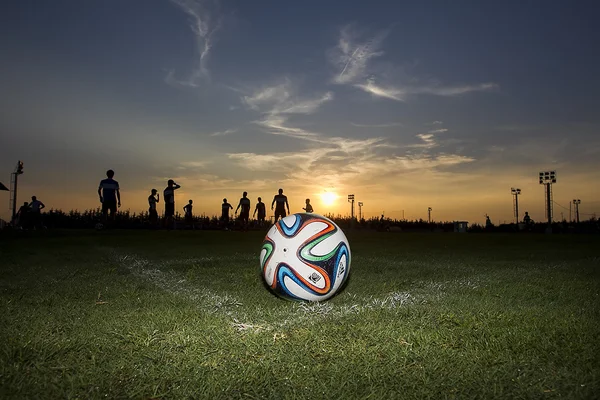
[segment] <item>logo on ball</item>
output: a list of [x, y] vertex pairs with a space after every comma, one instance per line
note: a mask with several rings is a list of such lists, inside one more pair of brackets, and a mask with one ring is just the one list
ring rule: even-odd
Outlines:
[[271, 290], [280, 297], [292, 300], [321, 301], [329, 299], [339, 291], [347, 280], [350, 269], [350, 248], [346, 237], [339, 227], [332, 221], [320, 215], [304, 213], [299, 213], [283, 218], [270, 229], [264, 240], [260, 255], [260, 260], [263, 278]]

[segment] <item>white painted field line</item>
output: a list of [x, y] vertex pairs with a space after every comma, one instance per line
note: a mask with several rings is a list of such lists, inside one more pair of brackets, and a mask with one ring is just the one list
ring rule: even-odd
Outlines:
[[192, 286], [188, 283], [186, 278], [172, 270], [163, 271], [155, 266], [161, 266], [161, 263], [154, 264], [148, 260], [134, 254], [122, 254], [113, 250], [109, 252], [111, 261], [115, 262], [120, 266], [128, 270], [135, 276], [144, 280], [152, 283], [166, 292], [178, 295], [202, 305], [210, 312], [214, 313], [219, 312], [231, 316], [235, 315], [233, 309], [243, 305], [236, 297], [229, 294], [222, 295], [205, 287]]
[[[370, 296], [362, 297], [345, 291], [346, 304], [337, 304], [329, 302], [297, 303], [282, 303], [282, 307], [274, 313], [278, 323], [257, 322], [251, 321], [241, 301], [231, 294], [220, 294], [208, 288], [189, 283], [185, 276], [169, 269], [163, 271], [158, 267], [167, 267], [184, 263], [191, 264], [204, 263], [223, 259], [224, 258], [208, 257], [170, 260], [163, 262], [154, 263], [136, 254], [125, 254], [109, 248], [108, 254], [111, 260], [137, 277], [153, 284], [165, 291], [193, 301], [200, 307], [211, 313], [219, 313], [232, 319], [231, 324], [237, 331], [257, 333], [282, 329], [298, 325], [314, 324], [326, 319], [338, 319], [350, 315], [384, 309], [390, 310], [425, 303], [430, 300], [439, 300], [443, 295], [444, 290], [449, 287], [477, 288], [481, 284], [474, 278], [439, 282], [425, 281], [416, 283], [414, 287], [416, 292], [426, 292], [421, 295], [402, 291], [393, 292], [382, 298]], [[253, 306], [252, 312], [262, 314], [262, 310]], [[231, 258], [240, 259], [237, 254]], [[273, 311], [268, 312], [273, 317]]]

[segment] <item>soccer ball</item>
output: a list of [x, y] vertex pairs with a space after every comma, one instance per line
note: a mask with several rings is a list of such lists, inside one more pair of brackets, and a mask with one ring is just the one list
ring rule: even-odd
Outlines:
[[325, 217], [315, 214], [299, 213], [285, 217], [271, 227], [264, 240], [260, 255], [261, 273], [266, 284], [274, 293], [283, 298], [291, 300], [310, 301], [321, 301], [329, 299], [341, 289], [349, 276], [350, 266], [350, 249], [347, 238], [339, 227], [332, 221]]

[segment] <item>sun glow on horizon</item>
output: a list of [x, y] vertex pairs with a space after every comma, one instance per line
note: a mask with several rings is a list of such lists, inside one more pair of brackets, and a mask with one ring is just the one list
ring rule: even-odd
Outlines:
[[330, 206], [334, 204], [338, 197], [336, 193], [332, 192], [325, 192], [320, 195], [322, 203], [327, 206]]

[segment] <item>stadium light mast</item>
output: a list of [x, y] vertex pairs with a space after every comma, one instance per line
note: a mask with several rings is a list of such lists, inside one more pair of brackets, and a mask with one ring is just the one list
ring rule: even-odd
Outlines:
[[17, 164], [13, 173], [11, 173], [11, 187], [10, 191], [11, 201], [12, 217], [12, 221], [14, 221], [16, 217], [17, 209], [17, 196], [18, 176], [23, 174], [23, 162], [19, 160]]
[[359, 212], [359, 221], [362, 220], [362, 207], [364, 203], [362, 202], [358, 202]]
[[556, 175], [556, 171], [544, 171], [539, 173], [539, 183], [545, 186], [546, 207], [546, 211], [548, 222], [548, 231], [551, 232], [552, 216], [552, 184], [557, 183]]
[[430, 207], [428, 207], [428, 223], [431, 223], [431, 214], [432, 208]]
[[352, 203], [351, 204], [351, 215], [352, 221], [354, 218], [354, 207], [355, 195], [353, 194], [349, 194], [348, 197], [348, 202]]
[[519, 222], [519, 218], [518, 201], [518, 197], [521, 193], [521, 189], [517, 188], [511, 188], [511, 192], [514, 197], [513, 206], [515, 218], [515, 223], [518, 224]]
[[579, 205], [581, 204], [581, 200], [579, 199], [574, 199], [573, 202], [575, 208], [575, 212], [576, 222], [578, 223], [580, 222], [579, 211]]

